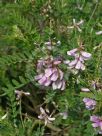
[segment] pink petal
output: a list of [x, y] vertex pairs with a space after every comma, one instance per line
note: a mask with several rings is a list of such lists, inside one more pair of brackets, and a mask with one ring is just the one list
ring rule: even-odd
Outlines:
[[80, 69], [82, 64], [79, 60], [75, 67], [76, 69]]
[[64, 64], [69, 64], [70, 62], [71, 61], [68, 60], [64, 61]]
[[58, 81], [57, 84], [57, 88], [60, 89], [62, 85], [62, 81]]
[[90, 121], [95, 122], [99, 122], [99, 117], [95, 115], [94, 115], [90, 117]]
[[81, 69], [84, 70], [85, 70], [85, 65], [83, 64], [81, 64]]
[[84, 23], [84, 20], [79, 20], [81, 21], [76, 24], [79, 25], [80, 25]]
[[54, 118], [48, 117], [48, 120], [53, 121], [56, 119]]
[[84, 60], [82, 56], [80, 56], [79, 58], [79, 62], [80, 61], [84, 63]]
[[74, 49], [73, 49], [69, 51], [67, 51], [67, 54], [71, 56], [75, 56], [75, 53], [79, 50], [76, 48]]
[[51, 80], [49, 79], [48, 78], [44, 84], [45, 86], [49, 86], [51, 84]]
[[47, 77], [51, 76], [53, 72], [52, 69], [53, 68], [49, 68], [45, 69], [45, 76]]
[[47, 78], [44, 76], [38, 81], [39, 84], [44, 85], [45, 82]]
[[92, 123], [92, 125], [94, 128], [99, 127], [99, 124], [97, 123]]
[[69, 64], [70, 67], [74, 66], [74, 64], [75, 66], [77, 62], [76, 58], [75, 60], [71, 61]]
[[56, 65], [60, 64], [62, 62], [58, 60], [55, 60], [54, 63]]
[[52, 74], [51, 79], [52, 81], [56, 81], [58, 78], [58, 72], [56, 72]]
[[75, 54], [75, 59], [78, 59], [79, 61], [80, 55], [79, 53], [78, 53]]
[[38, 80], [42, 78], [43, 76], [43, 74], [41, 74], [36, 76], [35, 75], [35, 80]]
[[89, 59], [91, 56], [91, 54], [83, 51], [81, 51], [81, 53], [85, 60]]
[[99, 125], [102, 131], [102, 120], [99, 124]]

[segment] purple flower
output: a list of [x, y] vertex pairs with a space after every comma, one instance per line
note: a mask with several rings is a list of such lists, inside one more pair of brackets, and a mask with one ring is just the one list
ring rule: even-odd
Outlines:
[[73, 49], [69, 51], [67, 51], [67, 54], [71, 56], [75, 56], [77, 51], [79, 50], [76, 48], [74, 49]]
[[[51, 85], [53, 89], [53, 90], [58, 89], [64, 90], [65, 88], [65, 82], [63, 78], [64, 77], [64, 73], [60, 70], [62, 69], [59, 69], [58, 65], [62, 62], [61, 61], [57, 59], [51, 59], [48, 61], [46, 60], [44, 61], [45, 65], [42, 65], [42, 66], [41, 70], [37, 73], [39, 73], [36, 77], [35, 75], [35, 80], [37, 80], [39, 84], [45, 86], [49, 86]], [[39, 61], [38, 62], [39, 64]]]
[[96, 105], [96, 101], [92, 99], [88, 98], [84, 98], [83, 101], [85, 103], [86, 109], [91, 110], [93, 110], [94, 109]]
[[[85, 64], [84, 64], [86, 60], [90, 59], [91, 55], [91, 54], [84, 51], [83, 52], [83, 48], [81, 46], [80, 48], [76, 48], [72, 50], [68, 51], [67, 50], [67, 54], [74, 57], [75, 59], [71, 61], [65, 61], [65, 62], [68, 66], [68, 68], [72, 70], [73, 72], [73, 70], [77, 72], [75, 73], [78, 73], [78, 70], [85, 70]], [[67, 62], [69, 63], [66, 63]]]
[[86, 60], [90, 59], [91, 55], [91, 54], [84, 51], [81, 51], [82, 58], [85, 60]]
[[90, 117], [90, 121], [94, 122], [92, 124], [93, 127], [97, 129], [99, 134], [102, 134], [102, 121], [101, 117], [94, 115]]

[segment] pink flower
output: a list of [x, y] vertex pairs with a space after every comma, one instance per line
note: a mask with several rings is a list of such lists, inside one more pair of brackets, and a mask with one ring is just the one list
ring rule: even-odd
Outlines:
[[69, 51], [67, 51], [67, 54], [71, 56], [75, 56], [77, 51], [79, 50], [76, 48], [74, 49], [73, 49]]
[[48, 109], [44, 110], [41, 106], [40, 108], [40, 110], [41, 114], [37, 117], [40, 119], [45, 121], [45, 126], [48, 124], [46, 123], [50, 123], [56, 119], [51, 117], [53, 115], [47, 115], [49, 114], [49, 110]]
[[59, 89], [64, 90], [65, 88], [65, 81], [63, 80], [59, 81], [61, 80], [57, 80], [57, 81], [52, 83], [53, 90]]
[[90, 121], [94, 122], [92, 124], [92, 125], [95, 129], [96, 128], [99, 134], [102, 134], [102, 121], [101, 117], [94, 115], [90, 117]]
[[[58, 89], [64, 90], [65, 88], [65, 82], [63, 78], [64, 78], [64, 74], [61, 70], [61, 68], [60, 70], [58, 66], [61, 62], [61, 61], [57, 59], [51, 59], [48, 61], [46, 60], [44, 61], [45, 65], [42, 65], [42, 67], [38, 75], [36, 77], [35, 75], [35, 80], [37, 80], [39, 84], [45, 86], [49, 86], [51, 85], [53, 89], [53, 90]], [[38, 62], [39, 64], [39, 61]]]
[[92, 99], [88, 98], [84, 98], [83, 101], [85, 103], [86, 109], [91, 110], [93, 110], [94, 109], [96, 105], [96, 101]]
[[91, 54], [84, 51], [83, 52], [83, 48], [81, 46], [80, 48], [76, 48], [72, 50], [68, 51], [67, 50], [67, 54], [74, 57], [75, 59], [71, 61], [68, 61], [67, 65], [70, 66], [68, 68], [75, 71], [76, 68], [76, 73], [78, 73], [78, 70], [85, 70], [85, 64], [84, 64], [86, 60], [90, 59], [91, 55]]

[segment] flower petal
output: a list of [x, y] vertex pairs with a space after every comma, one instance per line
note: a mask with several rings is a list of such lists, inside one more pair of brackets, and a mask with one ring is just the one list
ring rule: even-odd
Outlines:
[[74, 64], [75, 66], [77, 62], [76, 58], [75, 60], [71, 61], [69, 64], [70, 67], [74, 66]]
[[44, 76], [38, 81], [39, 84], [44, 85], [45, 82], [47, 78]]
[[67, 54], [71, 56], [75, 56], [75, 53], [79, 50], [76, 48], [74, 49], [73, 49], [69, 51], [67, 51]]
[[35, 80], [38, 80], [42, 78], [43, 76], [43, 74], [41, 74], [36, 76], [35, 75]]
[[55, 60], [53, 64], [56, 65], [60, 64], [62, 62], [58, 60]]
[[56, 72], [52, 74], [51, 79], [52, 81], [56, 81], [58, 78], [58, 72], [56, 70]]
[[53, 90], [56, 90], [57, 88], [57, 86], [55, 82], [52, 83]]
[[81, 51], [81, 55], [83, 56], [85, 60], [89, 59], [91, 56], [91, 54], [83, 51]]
[[99, 117], [95, 115], [94, 115], [90, 117], [90, 121], [95, 122], [99, 122]]
[[82, 62], [81, 67], [82, 68], [80, 69], [85, 70], [85, 66]]
[[51, 76], [53, 72], [52, 69], [53, 68], [49, 68], [45, 69], [45, 76], [47, 77]]
[[89, 92], [91, 91], [87, 88], [81, 88], [81, 91], [85, 92]]
[[75, 68], [79, 70], [81, 67], [82, 64], [79, 60], [78, 62], [75, 67]]
[[46, 114], [44, 109], [41, 107], [40, 108], [41, 114]]
[[44, 84], [45, 86], [49, 86], [51, 84], [51, 80], [49, 79], [48, 78]]
[[65, 88], [65, 81], [63, 79], [62, 84], [61, 90], [64, 90]]

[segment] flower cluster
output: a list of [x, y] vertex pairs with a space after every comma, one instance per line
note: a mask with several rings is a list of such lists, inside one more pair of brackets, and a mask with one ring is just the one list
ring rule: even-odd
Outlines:
[[49, 59], [43, 60], [42, 59], [38, 61], [37, 68], [37, 72], [39, 73], [36, 77], [35, 75], [35, 80], [37, 80], [39, 84], [45, 86], [49, 86], [51, 85], [54, 91], [55, 90], [57, 89], [64, 90], [65, 88], [64, 74], [58, 66], [61, 62], [61, 60], [51, 58], [47, 58]]
[[[83, 98], [83, 102], [85, 103], [86, 109], [91, 110], [93, 110], [94, 109], [96, 105], [96, 101], [92, 99], [88, 98]], [[84, 92], [89, 92], [91, 91], [87, 88], [81, 88], [81, 91]]]
[[91, 55], [90, 53], [83, 51], [83, 48], [81, 47], [73, 49], [69, 51], [67, 51], [67, 53], [68, 55], [74, 57], [75, 59], [71, 61], [68, 62], [68, 64], [69, 68], [77, 73], [79, 69], [80, 70], [85, 70], [85, 65], [84, 64], [86, 60], [90, 59]]
[[102, 135], [102, 118], [98, 116], [94, 115], [90, 117], [90, 121], [94, 122], [92, 124], [92, 125], [95, 129], [96, 127], [96, 129], [100, 135], [101, 133]]
[[83, 102], [85, 103], [86, 109], [91, 110], [93, 110], [94, 109], [96, 105], [96, 101], [92, 99], [88, 98], [83, 98]]
[[[94, 129], [95, 128], [98, 133], [101, 134], [102, 134], [102, 118], [98, 116], [94, 115], [90, 117], [90, 121], [92, 121], [92, 125]], [[97, 103], [95, 100], [88, 98], [83, 98], [83, 102], [85, 103], [86, 109], [91, 110], [95, 109], [95, 107]], [[97, 91], [100, 91], [100, 87], [99, 83], [95, 82], [97, 81], [92, 81], [91, 87]], [[81, 91], [86, 92], [90, 92], [90, 89], [86, 88], [81, 88]]]
[[48, 109], [44, 110], [41, 106], [40, 108], [40, 110], [41, 114], [37, 117], [40, 119], [45, 121], [45, 125], [47, 125], [47, 123], [52, 123], [50, 122], [55, 120], [55, 118], [50, 117], [53, 115], [47, 115], [49, 114], [49, 110]]

